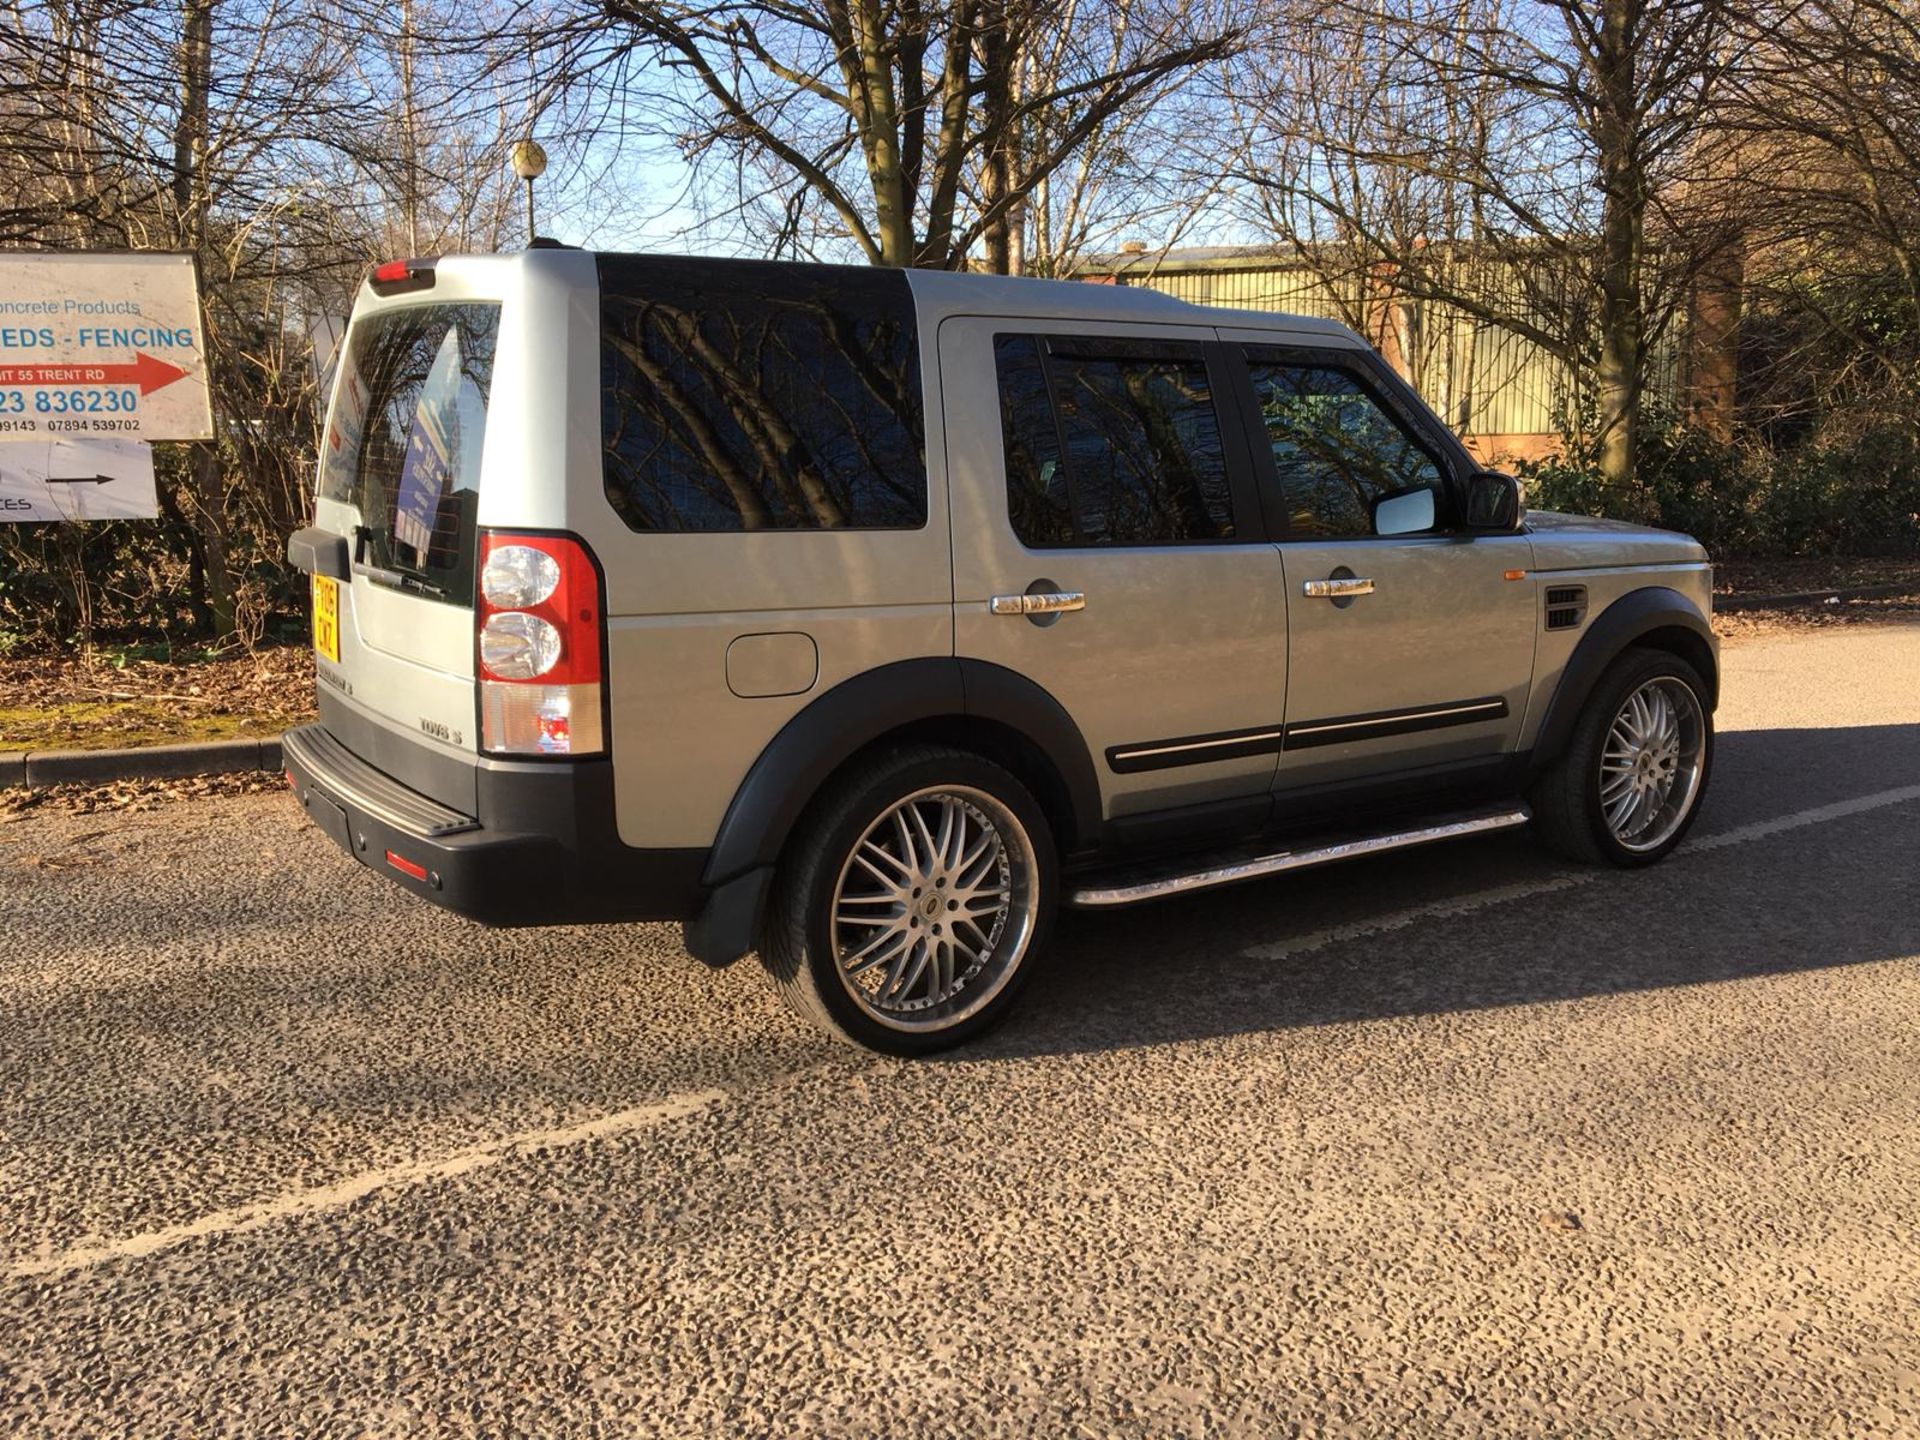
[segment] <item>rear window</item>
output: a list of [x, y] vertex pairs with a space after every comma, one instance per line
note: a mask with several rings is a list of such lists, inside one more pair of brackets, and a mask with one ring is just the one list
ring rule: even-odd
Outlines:
[[496, 303], [409, 306], [375, 313], [354, 325], [338, 381], [320, 480], [321, 496], [355, 505], [362, 520], [353, 544], [355, 558], [398, 585], [455, 604], [472, 605], [477, 503], [492, 370], [501, 313]]
[[927, 485], [916, 328], [906, 279], [899, 272], [758, 262], [603, 255], [601, 259], [604, 482], [609, 502], [628, 527], [643, 532], [921, 528], [927, 520]]

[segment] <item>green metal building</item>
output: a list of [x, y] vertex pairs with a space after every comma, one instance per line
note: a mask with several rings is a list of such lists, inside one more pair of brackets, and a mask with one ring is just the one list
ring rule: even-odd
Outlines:
[[[1302, 257], [1297, 250], [1268, 248], [1200, 248], [1103, 256], [1081, 269], [1078, 278], [1097, 282], [1147, 286], [1189, 302], [1242, 309], [1292, 313], [1341, 321], [1367, 336], [1481, 458], [1490, 463], [1539, 458], [1559, 451], [1568, 421], [1579, 413], [1578, 375], [1553, 354], [1511, 330], [1444, 303], [1396, 294], [1387, 271], [1345, 277]], [[1501, 312], [1526, 313], [1523, 277], [1510, 265], [1477, 278], [1475, 289], [1497, 300]], [[1656, 357], [1655, 390], [1671, 398], [1677, 381], [1677, 347], [1670, 341]]]

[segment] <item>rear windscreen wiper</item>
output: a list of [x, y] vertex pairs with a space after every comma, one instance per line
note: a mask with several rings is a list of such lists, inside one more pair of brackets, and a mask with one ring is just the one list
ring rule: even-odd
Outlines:
[[362, 562], [356, 562], [353, 567], [355, 573], [364, 576], [375, 583], [391, 588], [416, 592], [436, 598], [446, 598], [450, 593], [447, 589], [431, 581], [396, 570], [384, 568]]
[[373, 548], [374, 532], [365, 525], [354, 526], [355, 552], [352, 567], [354, 573], [362, 575], [375, 583], [391, 588], [412, 591], [436, 598], [447, 598], [450, 593], [447, 589], [423, 577], [370, 563], [366, 557]]

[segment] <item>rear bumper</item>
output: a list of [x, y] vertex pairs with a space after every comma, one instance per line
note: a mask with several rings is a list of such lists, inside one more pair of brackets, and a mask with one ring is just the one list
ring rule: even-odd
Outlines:
[[615, 818], [610, 760], [482, 767], [476, 772], [479, 815], [472, 817], [421, 794], [363, 760], [324, 725], [308, 725], [283, 737], [283, 758], [293, 790], [312, 820], [354, 858], [420, 898], [492, 926], [517, 926], [601, 921], [688, 920], [701, 913], [708, 892], [701, 882], [707, 850], [638, 850], [619, 841]]

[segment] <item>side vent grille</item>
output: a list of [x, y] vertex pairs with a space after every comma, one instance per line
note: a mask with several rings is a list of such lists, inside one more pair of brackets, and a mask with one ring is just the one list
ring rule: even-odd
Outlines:
[[1550, 631], [1555, 630], [1576, 629], [1584, 622], [1587, 606], [1587, 592], [1585, 586], [1556, 586], [1546, 588], [1545, 599], [1546, 615], [1545, 628]]

